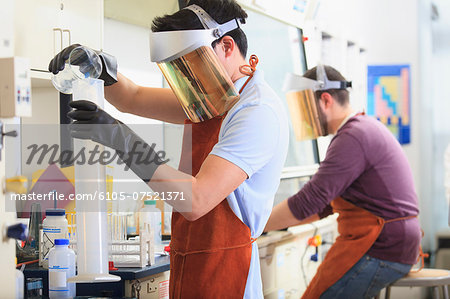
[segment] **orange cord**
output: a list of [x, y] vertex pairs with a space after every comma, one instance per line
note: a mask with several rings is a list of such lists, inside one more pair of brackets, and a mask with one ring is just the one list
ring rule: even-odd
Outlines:
[[417, 262], [421, 261], [419, 269], [415, 270], [411, 270], [410, 273], [416, 273], [420, 271], [424, 268], [424, 259], [429, 257], [429, 254], [427, 253], [423, 253], [422, 247], [420, 245], [419, 250], [419, 256], [417, 260]]
[[254, 73], [256, 69], [256, 67], [259, 61], [258, 57], [256, 55], [252, 54], [249, 59], [249, 65], [243, 65], [239, 67], [239, 71], [243, 74], [249, 77], [239, 91], [239, 93], [242, 93], [243, 90], [249, 81], [253, 76]]
[[21, 267], [22, 265], [26, 265], [35, 263], [39, 262], [39, 259], [35, 260], [34, 260], [21, 263], [17, 264], [16, 267], [17, 268]]
[[[424, 259], [429, 257], [429, 254], [427, 253], [423, 253], [422, 247], [420, 244], [419, 249], [419, 255], [416, 263], [420, 261], [421, 262], [420, 265], [419, 269], [415, 270], [411, 270], [410, 273], [416, 273], [420, 271], [424, 268]], [[422, 235], [422, 239], [424, 236], [424, 232], [421, 228]]]

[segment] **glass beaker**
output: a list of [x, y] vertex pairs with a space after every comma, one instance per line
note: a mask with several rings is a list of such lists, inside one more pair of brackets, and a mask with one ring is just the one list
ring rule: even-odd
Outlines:
[[85, 46], [80, 46], [70, 51], [69, 57], [66, 61], [64, 69], [57, 74], [52, 76], [52, 82], [55, 88], [60, 92], [66, 94], [72, 94], [73, 89], [72, 88], [73, 81], [86, 78], [98, 78], [102, 71], [102, 64], [101, 59], [95, 51]]

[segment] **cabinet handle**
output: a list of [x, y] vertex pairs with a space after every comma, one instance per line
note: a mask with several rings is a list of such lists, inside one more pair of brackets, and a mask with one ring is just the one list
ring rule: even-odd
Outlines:
[[[54, 51], [53, 56], [54, 56], [62, 50], [63, 44], [63, 30], [60, 28], [53, 28], [54, 47]], [[58, 50], [55, 48], [57, 47], [55, 43], [55, 32], [59, 32], [60, 34], [60, 49]]]
[[69, 46], [72, 44], [71, 39], [71, 31], [68, 29], [63, 29], [62, 32], [66, 32], [68, 35], [69, 42], [68, 45]]

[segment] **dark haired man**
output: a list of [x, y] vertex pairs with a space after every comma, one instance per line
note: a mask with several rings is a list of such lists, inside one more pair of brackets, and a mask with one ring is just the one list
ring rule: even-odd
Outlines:
[[354, 113], [349, 103], [349, 93], [346, 89], [350, 85], [339, 72], [328, 66], [319, 66], [306, 72], [304, 76], [292, 80], [292, 86], [302, 86], [311, 91], [312, 98], [316, 105], [322, 129], [322, 135], [335, 134], [328, 148], [326, 157], [313, 177], [299, 192], [275, 207], [267, 224], [266, 230], [279, 229], [294, 225], [307, 223], [329, 215], [333, 210], [339, 213], [338, 228], [340, 235], [329, 251], [302, 298], [372, 298], [384, 287], [407, 274], [418, 257], [421, 236], [418, 219], [418, 205], [413, 183], [412, 172], [400, 145], [386, 127], [376, 120], [361, 113]]
[[[173, 14], [157, 18], [153, 22], [151, 38], [151, 57], [159, 66], [172, 89], [150, 88], [138, 86], [122, 75], [115, 72], [116, 65], [113, 58], [101, 53], [104, 70], [101, 77], [105, 82], [105, 98], [121, 111], [173, 123], [185, 124], [185, 136], [192, 133], [192, 147], [183, 148], [179, 171], [164, 165], [138, 165], [131, 159], [126, 164], [155, 190], [163, 186], [167, 192], [185, 192], [186, 202], [191, 203], [191, 210], [184, 210], [183, 202], [169, 202], [177, 212], [173, 212], [172, 223], [170, 289], [171, 298], [263, 298], [259, 262], [258, 248], [254, 240], [262, 233], [273, 204], [273, 197], [279, 185], [279, 175], [284, 164], [288, 143], [288, 126], [281, 102], [264, 80], [262, 73], [255, 69], [257, 58], [252, 56], [249, 67], [245, 62], [248, 41], [238, 23], [244, 23], [247, 14], [234, 0], [192, 0], [187, 7]], [[89, 102], [78, 101], [71, 104], [76, 110], [69, 115], [79, 124], [117, 124], [118, 128], [109, 132], [90, 132], [87, 137], [111, 147], [126, 157], [130, 157], [130, 144], [144, 143], [126, 127]], [[48, 68], [55, 74], [64, 67], [64, 62], [70, 52], [70, 47], [56, 56]], [[191, 193], [184, 188], [188, 181]], [[145, 152], [150, 150], [140, 147]]]

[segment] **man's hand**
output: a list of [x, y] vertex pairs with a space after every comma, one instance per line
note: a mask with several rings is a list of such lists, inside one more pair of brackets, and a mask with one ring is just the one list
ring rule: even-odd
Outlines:
[[70, 132], [72, 137], [82, 139], [90, 139], [99, 143], [117, 150], [118, 146], [115, 142], [115, 133], [117, 133], [114, 125], [121, 124], [117, 120], [101, 109], [97, 105], [92, 102], [83, 100], [69, 102], [69, 106], [75, 109], [66, 115], [75, 121], [70, 126]]
[[149, 182], [157, 168], [166, 162], [159, 157], [152, 146], [149, 145], [127, 126], [114, 118], [90, 101], [82, 100], [72, 102], [68, 105], [75, 109], [66, 115], [75, 121], [70, 125], [70, 135], [75, 138], [92, 140], [115, 150], [124, 163], [144, 181]]
[[[99, 78], [105, 82], [105, 86], [110, 86], [118, 81], [117, 76], [117, 62], [115, 57], [109, 54], [99, 51], [95, 51], [100, 58], [102, 63], [102, 71]], [[55, 75], [64, 69], [66, 62], [69, 58], [72, 51], [76, 48], [82, 46], [79, 44], [74, 44], [65, 48], [52, 59], [49, 64], [48, 69], [51, 72]], [[71, 62], [72, 64], [76, 65], [82, 61], [83, 61], [83, 57], [79, 57], [79, 59]], [[82, 72], [84, 71], [80, 70]]]

